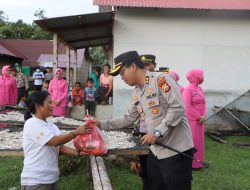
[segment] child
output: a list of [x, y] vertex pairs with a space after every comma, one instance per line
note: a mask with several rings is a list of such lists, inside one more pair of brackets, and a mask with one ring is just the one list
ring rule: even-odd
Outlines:
[[25, 107], [23, 108], [27, 107], [26, 102], [26, 95], [23, 95], [21, 98], [19, 103], [18, 104], [19, 107]]
[[94, 86], [94, 80], [92, 78], [88, 78], [87, 82], [87, 86], [84, 91], [85, 95], [85, 114], [87, 114], [87, 110], [90, 115], [95, 116], [96, 100], [96, 88]]
[[42, 89], [42, 91], [44, 91], [48, 92], [49, 85], [49, 81], [47, 80], [45, 81], [44, 81]]
[[79, 105], [83, 105], [84, 99], [83, 101], [84, 95], [84, 93], [82, 89], [81, 88], [81, 84], [80, 82], [76, 82], [72, 91], [72, 100], [73, 106]]

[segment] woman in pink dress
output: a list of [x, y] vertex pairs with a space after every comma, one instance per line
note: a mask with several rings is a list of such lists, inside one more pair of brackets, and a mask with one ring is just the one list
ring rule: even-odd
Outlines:
[[175, 79], [178, 85], [179, 89], [181, 93], [182, 94], [184, 90], [184, 87], [178, 84], [179, 79], [179, 75], [174, 71], [171, 71], [169, 74]]
[[64, 79], [63, 78], [63, 70], [59, 68], [59, 69], [56, 70], [56, 76], [50, 81], [48, 90], [51, 95], [53, 104], [53, 115], [58, 116], [65, 116], [66, 112], [67, 99], [68, 93], [68, 84], [66, 80]]
[[7, 65], [2, 68], [2, 74], [0, 77], [0, 93], [1, 91], [0, 100], [0, 105], [16, 105], [17, 103], [17, 86], [16, 79], [12, 76], [10, 75], [11, 71], [11, 70], [10, 66], [7, 66]]
[[104, 67], [104, 72], [105, 73], [101, 74], [100, 79], [100, 87], [98, 89], [98, 96], [99, 94], [101, 104], [108, 104], [108, 98], [112, 96], [113, 79], [113, 75], [112, 77], [109, 73], [111, 68], [109, 64], [105, 64]]
[[[183, 93], [183, 98], [186, 108], [186, 115], [188, 119], [192, 132], [193, 137], [194, 145], [197, 151], [194, 156], [195, 158], [199, 160], [204, 161], [204, 124], [206, 113], [206, 106], [205, 97], [204, 93], [202, 89], [199, 85], [203, 82], [204, 78], [203, 74], [203, 70], [195, 69], [190, 71], [186, 74], [187, 79], [190, 83], [185, 89]], [[193, 166], [192, 164], [193, 169], [201, 169], [202, 165], [200, 163], [193, 161]]]

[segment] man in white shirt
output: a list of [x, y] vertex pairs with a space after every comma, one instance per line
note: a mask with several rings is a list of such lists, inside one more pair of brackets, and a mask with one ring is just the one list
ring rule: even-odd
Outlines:
[[40, 91], [42, 89], [43, 83], [43, 79], [45, 78], [44, 73], [39, 70], [41, 69], [36, 69], [36, 70], [33, 74], [34, 83], [35, 89], [36, 91]]

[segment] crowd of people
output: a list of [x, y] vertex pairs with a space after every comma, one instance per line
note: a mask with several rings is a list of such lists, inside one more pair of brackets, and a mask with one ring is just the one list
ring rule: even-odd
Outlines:
[[[110, 69], [110, 65], [106, 64], [103, 69], [105, 70], [101, 74], [101, 66], [94, 67], [90, 74], [90, 78], [88, 78], [85, 88], [83, 86], [80, 82], [75, 82], [72, 92], [69, 92], [69, 86], [67, 82], [63, 76], [63, 70], [59, 68], [55, 71], [55, 75], [53, 78], [53, 72], [52, 68], [46, 68], [45, 73], [41, 69], [37, 68], [33, 74], [32, 77], [34, 81], [34, 91], [46, 91], [50, 93], [52, 97], [53, 107], [54, 108], [53, 115], [56, 116], [69, 116], [71, 111], [74, 106], [81, 105], [85, 104], [85, 110], [88, 110], [88, 113], [94, 116], [95, 112], [96, 104], [100, 104], [104, 105], [109, 104], [109, 100], [112, 95], [112, 89], [113, 77], [109, 73]], [[26, 107], [26, 101], [29, 93], [29, 85], [28, 78], [21, 72], [21, 68], [17, 68], [6, 65], [2, 70], [2, 76], [0, 82], [0, 86], [4, 93], [4, 97], [0, 97], [0, 105], [17, 105], [22, 107]]]
[[[94, 67], [84, 89], [80, 82], [76, 82], [69, 98], [68, 83], [63, 77], [63, 70], [59, 68], [55, 71], [55, 77], [53, 78], [52, 71], [49, 67], [46, 74], [37, 69], [33, 75], [36, 92], [34, 92], [26, 102], [27, 92], [29, 88], [26, 76], [19, 71], [8, 66], [3, 67], [0, 79], [0, 89], [4, 93], [0, 98], [0, 105], [14, 105], [27, 106], [28, 110], [25, 115], [24, 136], [24, 165], [21, 177], [22, 189], [44, 188], [57, 189], [57, 183], [59, 175], [58, 168], [58, 153], [74, 155], [84, 155], [84, 153], [62, 145], [80, 134], [90, 133], [91, 129], [88, 125], [80, 126], [74, 131], [61, 135], [57, 127], [50, 123], [46, 122], [46, 118], [52, 115], [59, 116], [65, 116], [67, 107], [85, 104], [87, 112], [94, 116], [96, 103], [107, 104], [112, 95], [113, 81], [114, 76], [120, 75], [123, 81], [130, 86], [134, 86], [133, 101], [126, 114], [122, 117], [115, 119], [99, 121], [95, 119], [95, 124], [102, 129], [114, 129], [127, 127], [136, 122], [138, 133], [141, 138], [141, 145], [150, 144], [150, 155], [140, 156], [140, 168], [138, 172], [142, 179], [144, 190], [159, 190], [163, 189], [180, 190], [191, 190], [192, 169], [201, 169], [203, 165], [177, 152], [164, 148], [161, 144], [170, 146], [185, 154], [202, 161], [204, 160], [204, 125], [206, 114], [206, 104], [204, 92], [200, 86], [204, 80], [203, 70], [197, 69], [190, 70], [186, 75], [189, 85], [185, 88], [178, 84], [179, 76], [174, 70], [170, 72], [165, 68], [160, 72], [155, 72], [156, 64], [154, 55], [147, 54], [140, 56], [135, 50], [118, 55], [114, 60], [115, 66], [112, 70], [109, 65], [104, 65], [104, 73], [101, 73], [101, 67]], [[54, 159], [47, 160], [50, 165], [43, 166], [42, 170], [36, 170], [42, 166], [47, 155]]]

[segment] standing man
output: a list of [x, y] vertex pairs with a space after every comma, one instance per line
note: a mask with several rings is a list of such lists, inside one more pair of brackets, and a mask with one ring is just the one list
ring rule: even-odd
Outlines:
[[175, 82], [172, 78], [162, 73], [150, 72], [146, 71], [144, 65], [136, 51], [130, 51], [117, 56], [114, 61], [115, 63], [115, 68], [109, 73], [114, 76], [120, 74], [123, 81], [130, 86], [135, 86], [133, 97], [133, 102], [128, 111], [124, 116], [116, 119], [106, 120], [95, 123], [103, 129], [112, 129], [123, 128], [130, 125], [140, 118], [140, 120], [144, 120], [148, 131], [141, 139], [142, 145], [146, 144], [150, 144], [150, 152], [147, 161], [147, 165], [149, 184], [149, 190], [191, 190], [192, 168], [192, 159], [182, 156], [182, 155], [157, 145], [156, 142], [160, 142], [174, 148], [191, 156], [193, 155], [193, 144], [191, 132], [187, 119], [185, 116], [185, 111], [181, 95]]
[[45, 81], [46, 81], [50, 82], [53, 78], [53, 74], [52, 70], [53, 72], [52, 68], [48, 67], [47, 66], [46, 71], [47, 71], [45, 75]]
[[[132, 162], [132, 165], [130, 165], [135, 167], [134, 170], [136, 170], [140, 176], [142, 180], [143, 186], [143, 190], [148, 190], [149, 188], [148, 182], [149, 180], [147, 176], [147, 161], [148, 155], [143, 155], [139, 156], [139, 166], [137, 162]], [[147, 70], [151, 72], [154, 72], [156, 67], [156, 63], [155, 61], [156, 57], [154, 55], [148, 54], [143, 54], [145, 55], [140, 55], [140, 57], [145, 67], [145, 70]], [[147, 135], [147, 129], [145, 123], [145, 121], [139, 119], [137, 123], [136, 121], [137, 132], [138, 130], [141, 137], [143, 137], [146, 133]], [[133, 168], [132, 166], [131, 168]]]
[[27, 77], [22, 73], [21, 73], [20, 69], [18, 72], [17, 69], [13, 68], [11, 73], [13, 77], [15, 77], [17, 85], [18, 97], [17, 103], [19, 103], [22, 97], [26, 96], [27, 97], [28, 90], [29, 86]]
[[35, 89], [36, 91], [40, 91], [41, 90], [43, 85], [43, 81], [44, 77], [45, 77], [43, 72], [41, 72], [39, 68], [37, 68], [33, 75]]

